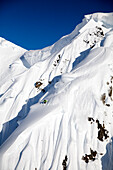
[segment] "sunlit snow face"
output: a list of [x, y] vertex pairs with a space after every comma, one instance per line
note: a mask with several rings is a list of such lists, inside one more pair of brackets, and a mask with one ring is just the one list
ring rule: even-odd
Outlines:
[[[86, 16], [81, 24], [77, 26], [71, 34], [63, 37], [53, 45], [41, 50], [31, 51], [27, 51], [11, 43], [4, 39], [0, 38], [0, 112], [0, 126], [1, 130], [0, 135], [0, 144], [2, 144], [0, 148], [0, 169], [6, 170], [10, 168], [11, 170], [18, 169], [38, 169], [49, 169], [60, 170], [66, 168], [73, 170], [85, 170], [88, 168], [92, 170], [102, 170], [102, 166], [105, 169], [112, 169], [112, 162], [109, 161], [109, 168], [107, 160], [112, 160], [112, 147], [112, 143], [113, 129], [112, 125], [113, 117], [113, 99], [112, 95], [113, 83], [113, 50], [112, 45], [113, 41], [111, 28], [105, 27], [103, 20], [104, 13]], [[106, 145], [107, 143], [108, 152], [106, 152]], [[99, 21], [96, 21], [97, 17], [99, 17]], [[89, 46], [94, 43], [94, 46]]]

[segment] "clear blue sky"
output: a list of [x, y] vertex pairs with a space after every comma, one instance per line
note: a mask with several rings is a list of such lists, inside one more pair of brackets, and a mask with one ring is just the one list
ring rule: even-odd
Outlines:
[[83, 18], [84, 15], [96, 12], [113, 12], [113, 0], [0, 0], [0, 37], [2, 37], [20, 46], [29, 50], [32, 49], [40, 49], [47, 46], [51, 45], [64, 35], [68, 34], [73, 31], [73, 30], [78, 23], [80, 23]]

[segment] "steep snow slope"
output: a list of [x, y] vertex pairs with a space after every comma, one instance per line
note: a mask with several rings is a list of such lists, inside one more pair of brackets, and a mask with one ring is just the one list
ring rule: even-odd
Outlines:
[[10, 65], [14, 63], [13, 62], [19, 59], [20, 57], [26, 50], [8, 41], [3, 38], [0, 38], [0, 61], [1, 59], [0, 66], [0, 79], [1, 77], [2, 81], [0, 81], [0, 86], [4, 84], [3, 83], [7, 80], [5, 79], [8, 79], [9, 73], [10, 75], [8, 68], [12, 66]]
[[[51, 170], [61, 170], [66, 165], [67, 169], [72, 170], [113, 170], [113, 144], [112, 140], [113, 134], [113, 101], [112, 96], [113, 66], [113, 62], [112, 58], [113, 54], [113, 13], [106, 14], [100, 13], [95, 14], [86, 15], [82, 23], [78, 25], [72, 33], [62, 38], [57, 42], [51, 46], [41, 50], [31, 51], [26, 52], [22, 49], [17, 53], [16, 58], [13, 56], [9, 63], [8, 55], [4, 69], [0, 66], [4, 72], [5, 77], [8, 73], [8, 80], [1, 76], [0, 115], [1, 126], [0, 141], [1, 146], [0, 151], [0, 169], [3, 170], [34, 170]], [[14, 53], [14, 48], [11, 53]]]
[[2, 123], [4, 123], [5, 118], [7, 115], [8, 106], [10, 107], [10, 105], [3, 105], [6, 103], [8, 104], [9, 103], [9, 99], [11, 99], [11, 95], [12, 87], [14, 83], [15, 79], [15, 77], [21, 73], [26, 70], [23, 65], [20, 59], [20, 58], [26, 51], [26, 50], [2, 38], [0, 38], [0, 130], [1, 132], [1, 127]]

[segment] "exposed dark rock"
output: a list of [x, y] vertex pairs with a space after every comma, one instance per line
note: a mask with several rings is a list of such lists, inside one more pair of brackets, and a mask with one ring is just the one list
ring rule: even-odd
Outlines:
[[106, 106], [110, 107], [110, 104], [106, 104]]
[[67, 168], [67, 161], [68, 159], [66, 154], [65, 158], [62, 163], [63, 169], [64, 170], [68, 169]]
[[111, 85], [108, 91], [109, 98], [110, 97], [112, 97], [112, 87]]
[[92, 48], [96, 45], [94, 44], [93, 44], [89, 46], [91, 47], [89, 48]]
[[102, 127], [101, 123], [100, 125], [98, 118], [96, 121], [97, 125], [98, 130], [99, 128], [98, 133], [98, 137], [97, 137], [100, 141], [104, 141], [105, 138], [106, 140], [109, 136], [108, 137], [108, 132], [105, 128], [104, 122]]
[[88, 117], [88, 121], [94, 121], [92, 122], [96, 121], [91, 117]]
[[87, 40], [83, 40], [84, 42], [88, 44], [90, 42]]
[[104, 93], [103, 95], [102, 93], [101, 100], [103, 103], [104, 104], [105, 104], [106, 94]]
[[93, 151], [90, 147], [90, 154], [89, 155], [85, 154], [86, 155], [82, 157], [82, 161], [83, 159], [87, 164], [89, 161], [90, 160], [94, 161], [97, 154], [97, 151]]
[[47, 82], [50, 84], [53, 82], [49, 81]]
[[43, 84], [42, 82], [38, 81], [35, 83], [35, 87], [38, 88]]
[[45, 89], [41, 89], [42, 92], [45, 93]]

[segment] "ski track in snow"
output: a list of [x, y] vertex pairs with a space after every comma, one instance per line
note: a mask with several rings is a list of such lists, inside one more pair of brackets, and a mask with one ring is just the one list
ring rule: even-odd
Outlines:
[[[113, 127], [112, 123], [113, 119], [113, 110], [112, 89], [113, 69], [113, 62], [112, 58], [113, 54], [113, 13], [106, 14], [102, 13], [98, 13], [96, 14], [86, 15], [81, 24], [79, 24], [71, 34], [63, 37], [53, 45], [41, 50], [27, 51], [0, 37], [0, 55], [1, 59], [0, 70], [1, 70], [0, 77], [0, 143], [0, 170], [59, 170], [63, 169], [62, 161], [66, 162], [66, 169], [71, 170], [113, 170]], [[104, 135], [104, 130], [108, 130], [108, 137], [103, 137], [103, 142], [101, 134], [99, 137], [100, 132]], [[94, 153], [96, 150], [96, 156], [85, 156], [91, 154], [91, 149]], [[36, 82], [41, 82], [41, 86], [36, 88]], [[89, 159], [88, 162], [84, 159]], [[65, 157], [67, 154], [67, 161]], [[99, 126], [97, 123], [99, 120]]]

